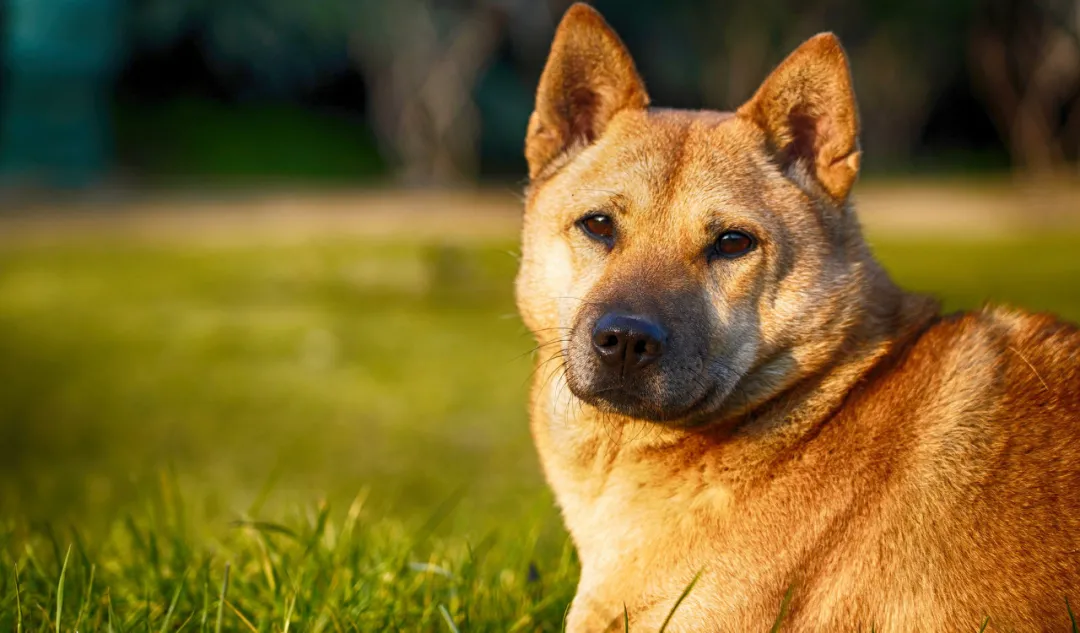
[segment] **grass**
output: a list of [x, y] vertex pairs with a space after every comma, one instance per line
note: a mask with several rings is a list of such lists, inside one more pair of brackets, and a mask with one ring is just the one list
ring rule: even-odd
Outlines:
[[[48, 244], [4, 244], [0, 258], [0, 629], [16, 631], [454, 631], [559, 630], [578, 569], [532, 451], [525, 414], [531, 341], [515, 315], [510, 287], [516, 264], [513, 243], [468, 246], [330, 239], [299, 245], [156, 245], [134, 240], [74, 239]], [[991, 241], [875, 240], [876, 251], [901, 283], [942, 295], [948, 309], [976, 306], [988, 297], [1080, 319], [1080, 235]]]

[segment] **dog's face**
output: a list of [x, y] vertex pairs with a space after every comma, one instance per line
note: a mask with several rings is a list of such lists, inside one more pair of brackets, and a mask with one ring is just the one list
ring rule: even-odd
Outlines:
[[842, 343], [844, 328], [851, 322], [863, 243], [845, 202], [858, 170], [855, 106], [844, 54], [833, 36], [817, 36], [781, 64], [751, 101], [734, 113], [649, 110], [645, 90], [623, 45], [594, 10], [576, 4], [560, 25], [540, 87], [526, 145], [532, 182], [528, 196], [517, 296], [523, 319], [538, 338], [544, 356], [561, 355], [567, 385], [574, 396], [599, 410], [647, 420], [689, 423], [724, 412], [738, 413], [815, 369]]

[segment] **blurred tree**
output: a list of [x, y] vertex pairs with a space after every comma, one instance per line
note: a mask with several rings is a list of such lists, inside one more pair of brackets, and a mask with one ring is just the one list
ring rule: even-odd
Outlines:
[[500, 40], [503, 23], [499, 6], [480, 3], [451, 6], [437, 5], [429, 0], [398, 0], [394, 2], [366, 2], [352, 39], [352, 55], [370, 84], [372, 121], [383, 147], [398, 163], [403, 180], [410, 185], [440, 184], [475, 178], [477, 172], [480, 129], [479, 113], [474, 100], [474, 91], [481, 74], [490, 62]]
[[754, 2], [687, 2], [683, 8], [686, 25], [705, 68], [699, 73], [703, 100], [712, 107], [733, 108], [748, 99], [773, 66], [808, 37], [825, 30], [837, 32], [848, 51], [862, 114], [862, 138], [871, 167], [878, 162], [900, 165], [910, 161], [933, 103], [963, 65], [963, 42], [954, 36], [962, 28], [975, 0], [887, 0], [871, 3], [842, 0], [813, 0], [798, 3], [787, 0], [758, 0]]
[[43, 184], [55, 187], [79, 186], [91, 183], [106, 170], [110, 156], [110, 124], [109, 101], [111, 83], [118, 66], [121, 44], [120, 18], [122, 6], [120, 0], [8, 0], [4, 44], [4, 78], [3, 111], [0, 123], [0, 167], [6, 184]]
[[322, 0], [308, 3], [285, 0], [141, 0], [134, 18], [136, 40], [141, 47], [166, 47], [193, 32], [199, 33], [202, 47], [218, 73], [246, 91], [264, 94], [287, 94], [330, 77], [354, 63], [367, 83], [369, 120], [387, 159], [394, 165], [402, 181], [411, 185], [459, 182], [476, 178], [479, 160], [480, 116], [474, 97], [476, 87], [503, 38], [506, 12], [521, 11], [534, 4], [525, 0], [495, 2]]
[[1070, 163], [1080, 161], [1080, 0], [988, 0], [983, 6], [971, 36], [969, 53], [974, 77], [985, 98], [989, 110], [1007, 141], [1015, 166], [1037, 174], [1061, 171]]
[[299, 2], [295, 0], [135, 0], [131, 20], [133, 44], [140, 50], [168, 48], [183, 38], [195, 34], [204, 55], [214, 69], [238, 94], [285, 96], [315, 84], [329, 75], [348, 67], [348, 35], [358, 16], [355, 3], [344, 0], [322, 0], [314, 2]]
[[[804, 39], [822, 30], [836, 31], [849, 51], [861, 110], [868, 168], [908, 169], [920, 159], [940, 167], [934, 153], [968, 141], [949, 134], [950, 121], [984, 118], [982, 108], [992, 114], [1018, 168], [1044, 170], [1076, 160], [1080, 138], [1080, 71], [1076, 0], [802, 0], [664, 0], [595, 0], [596, 5], [629, 44], [655, 102], [667, 106], [733, 108], [748, 98], [769, 70]], [[535, 87], [556, 22], [571, 0], [163, 0], [132, 0], [133, 42], [139, 51], [158, 50], [193, 41], [230, 100], [249, 96], [296, 101], [347, 74], [357, 95], [345, 105], [364, 111], [382, 155], [405, 184], [459, 183], [477, 177], [483, 152], [486, 172], [519, 173], [521, 142]], [[1001, 154], [1002, 142], [984, 125], [974, 151]], [[945, 143], [927, 144], [927, 129], [943, 136]], [[971, 76], [983, 96], [982, 104], [972, 98]], [[511, 167], [492, 170], [492, 160], [506, 162], [514, 156]], [[941, 107], [943, 98], [957, 102], [957, 108]]]

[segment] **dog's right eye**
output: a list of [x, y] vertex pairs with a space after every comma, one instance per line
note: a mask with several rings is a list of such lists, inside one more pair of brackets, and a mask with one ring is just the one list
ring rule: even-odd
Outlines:
[[601, 242], [610, 247], [613, 244], [615, 231], [612, 219], [608, 216], [600, 214], [593, 214], [582, 219], [577, 223], [583, 231], [591, 238]]

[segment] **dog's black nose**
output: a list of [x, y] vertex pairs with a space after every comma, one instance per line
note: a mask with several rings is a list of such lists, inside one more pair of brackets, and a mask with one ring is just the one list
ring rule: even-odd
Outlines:
[[593, 346], [602, 361], [611, 367], [622, 367], [624, 374], [629, 374], [651, 363], [661, 356], [666, 344], [667, 334], [660, 325], [646, 318], [618, 313], [608, 313], [598, 319], [593, 329]]

